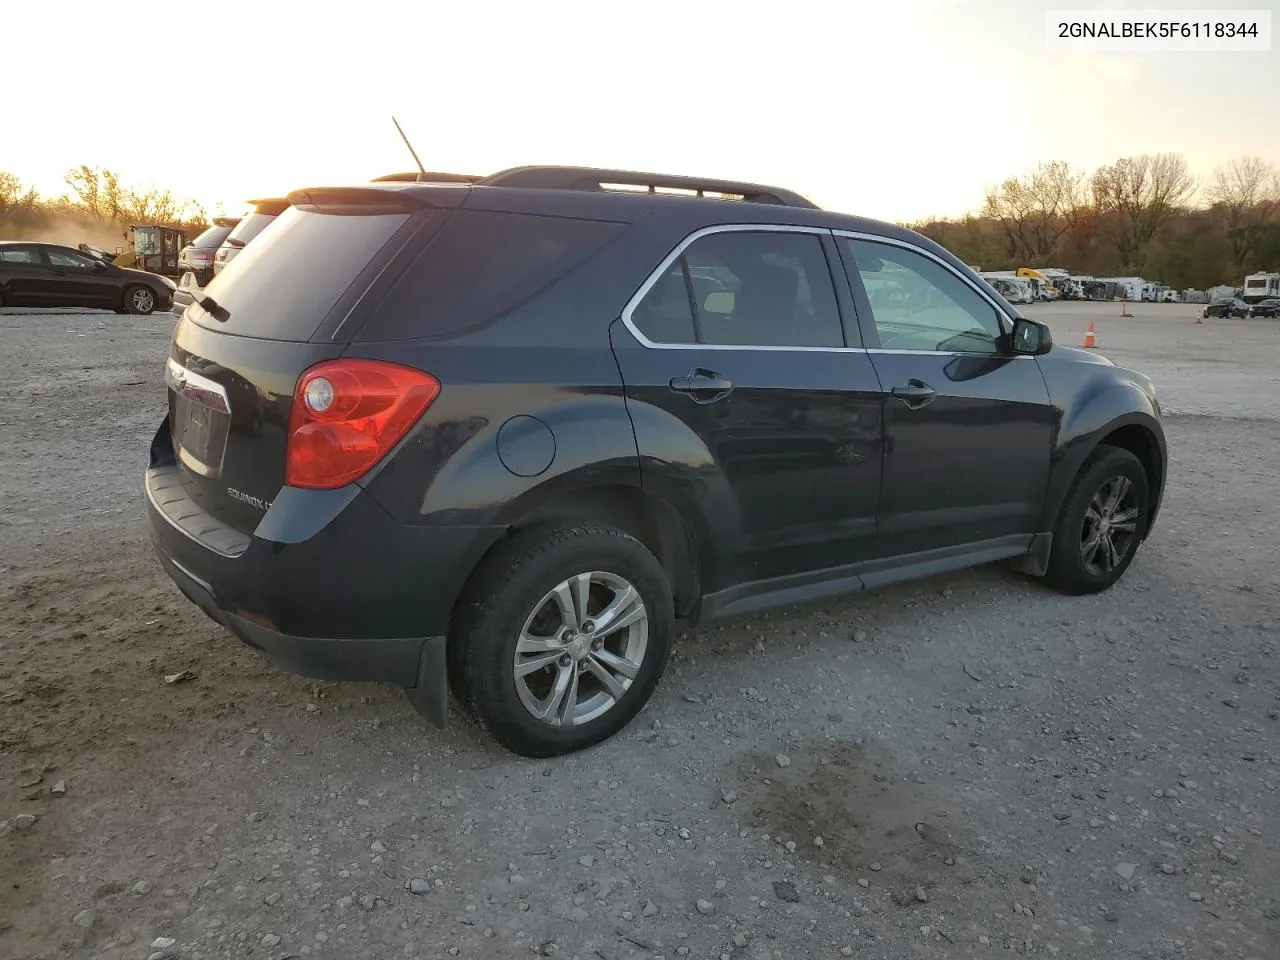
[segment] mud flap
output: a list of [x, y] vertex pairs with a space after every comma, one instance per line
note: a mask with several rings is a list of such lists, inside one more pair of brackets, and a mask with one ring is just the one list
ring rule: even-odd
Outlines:
[[416, 687], [405, 688], [406, 696], [417, 712], [436, 727], [446, 726], [448, 710], [447, 649], [447, 637], [434, 637], [424, 641], [421, 653]]
[[1052, 533], [1040, 533], [1034, 535], [1027, 553], [1013, 562], [1013, 569], [1026, 574], [1037, 577], [1044, 576], [1048, 569], [1053, 537]]

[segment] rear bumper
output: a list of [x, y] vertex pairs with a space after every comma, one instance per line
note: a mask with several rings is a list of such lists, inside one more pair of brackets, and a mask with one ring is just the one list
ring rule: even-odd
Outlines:
[[186, 597], [245, 644], [262, 654], [275, 665], [291, 673], [323, 680], [382, 682], [415, 687], [419, 676], [424, 647], [445, 644], [444, 636], [365, 639], [334, 639], [295, 636], [266, 627], [230, 612], [221, 605], [211, 586], [172, 559], [157, 539], [157, 551], [162, 567]]
[[186, 268], [179, 280], [177, 288], [174, 292], [171, 311], [175, 316], [180, 317], [188, 306], [193, 302], [195, 297], [203, 292], [203, 288], [212, 278], [212, 266], [198, 270]]
[[318, 679], [389, 683], [412, 689], [430, 685], [429, 704], [444, 700], [443, 652], [452, 609], [471, 571], [504, 530], [497, 527], [400, 525], [356, 485], [331, 492], [283, 487], [251, 536], [230, 528], [187, 495], [175, 464], [166, 420], [157, 434], [144, 480], [146, 512], [161, 565], [185, 596], [235, 636], [287, 671]]
[[174, 316], [180, 318], [186, 309], [193, 301], [192, 295], [180, 288], [174, 292], [171, 311]]

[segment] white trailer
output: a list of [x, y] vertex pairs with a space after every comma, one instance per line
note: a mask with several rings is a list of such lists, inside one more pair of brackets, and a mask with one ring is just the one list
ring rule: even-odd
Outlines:
[[1140, 301], [1151, 298], [1150, 288], [1155, 286], [1141, 277], [1113, 277], [1111, 278], [1098, 278], [1104, 282], [1114, 283], [1116, 287], [1116, 296], [1131, 301]]
[[1280, 297], [1280, 273], [1261, 273], [1246, 276], [1242, 290], [1241, 299], [1250, 304], [1256, 303], [1264, 299]]

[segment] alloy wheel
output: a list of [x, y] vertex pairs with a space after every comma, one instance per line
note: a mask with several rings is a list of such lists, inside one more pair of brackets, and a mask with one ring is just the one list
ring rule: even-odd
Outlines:
[[1106, 481], [1098, 488], [1086, 509], [1081, 532], [1080, 550], [1083, 563], [1090, 576], [1106, 577], [1123, 562], [1137, 540], [1140, 510], [1132, 481], [1125, 476], [1116, 476]]
[[141, 313], [148, 313], [153, 309], [155, 301], [154, 296], [150, 291], [144, 288], [137, 288], [132, 295], [132, 303], [136, 310]]
[[517, 640], [513, 664], [516, 690], [523, 706], [533, 717], [546, 724], [559, 727], [583, 725], [598, 718], [618, 705], [640, 672], [648, 645], [649, 613], [638, 590], [624, 578], [608, 572], [594, 571], [574, 574], [546, 593], [525, 621]]

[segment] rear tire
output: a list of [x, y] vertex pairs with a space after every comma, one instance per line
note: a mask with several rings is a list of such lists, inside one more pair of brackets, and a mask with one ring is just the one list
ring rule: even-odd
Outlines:
[[126, 288], [123, 295], [123, 307], [126, 312], [137, 315], [149, 315], [155, 310], [157, 299], [154, 291], [144, 285], [138, 284]]
[[450, 682], [461, 703], [500, 744], [519, 755], [536, 759], [568, 754], [602, 742], [623, 729], [646, 704], [664, 671], [675, 628], [671, 587], [659, 562], [639, 541], [617, 528], [593, 524], [517, 536], [484, 563], [467, 590], [449, 639]]
[[1067, 494], [1055, 526], [1046, 579], [1049, 584], [1061, 592], [1074, 595], [1092, 594], [1108, 589], [1124, 574], [1136, 554], [1146, 532], [1150, 514], [1150, 494], [1147, 476], [1141, 462], [1127, 450], [1105, 444], [1099, 446], [1088, 458]]

